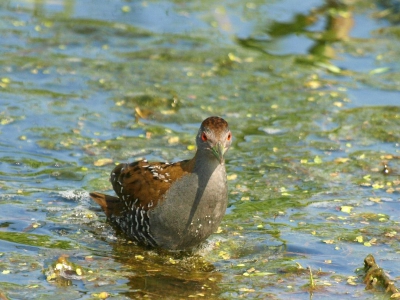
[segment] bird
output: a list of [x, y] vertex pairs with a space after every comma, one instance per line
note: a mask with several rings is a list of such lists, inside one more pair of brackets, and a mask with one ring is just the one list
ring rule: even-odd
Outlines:
[[232, 143], [232, 134], [226, 121], [222, 117], [212, 116], [205, 119], [201, 124], [196, 136], [196, 144], [197, 148], [193, 158], [173, 163], [163, 162], [149, 162], [145, 159], [131, 163], [119, 164], [111, 172], [110, 181], [117, 196], [108, 195], [97, 192], [90, 192], [90, 197], [102, 208], [109, 222], [122, 232], [130, 240], [141, 246], [171, 250], [190, 250], [199, 246], [213, 233], [217, 230], [225, 214], [228, 203], [228, 194], [227, 177], [225, 165], [225, 155]]

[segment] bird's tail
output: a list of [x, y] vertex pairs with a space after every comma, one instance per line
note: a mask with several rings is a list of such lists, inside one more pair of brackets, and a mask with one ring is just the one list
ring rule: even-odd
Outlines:
[[89, 193], [90, 197], [97, 203], [99, 204], [109, 219], [112, 216], [118, 216], [121, 212], [123, 209], [123, 202], [117, 197], [104, 194], [96, 192], [91, 192], [93, 193]]

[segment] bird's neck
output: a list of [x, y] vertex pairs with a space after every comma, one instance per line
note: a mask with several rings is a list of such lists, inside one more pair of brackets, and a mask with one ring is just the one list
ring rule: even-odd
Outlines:
[[208, 180], [215, 171], [225, 170], [225, 165], [223, 161], [222, 165], [212, 153], [211, 151], [203, 151], [197, 150], [196, 154], [192, 159], [185, 161], [181, 163], [182, 170], [186, 173], [194, 173], [205, 180]]
[[201, 178], [202, 176], [209, 177], [210, 177], [213, 172], [219, 169], [225, 168], [224, 167], [224, 163], [221, 164], [218, 160], [212, 153], [211, 151], [205, 151], [197, 150], [196, 154], [195, 155], [192, 160], [193, 160], [193, 172], [198, 174]]

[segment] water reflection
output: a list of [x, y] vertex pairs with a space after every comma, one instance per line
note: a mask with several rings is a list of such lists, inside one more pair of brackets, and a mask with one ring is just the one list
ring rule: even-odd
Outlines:
[[[237, 40], [243, 46], [252, 48], [270, 54], [277, 55], [300, 54], [311, 54], [314, 59], [335, 58], [335, 51], [332, 43], [340, 41], [346, 41], [354, 24], [354, 19], [351, 7], [341, 2], [332, 0], [327, 2], [322, 6], [311, 9], [308, 14], [295, 14], [290, 22], [286, 22], [274, 21], [267, 27], [266, 31], [268, 38], [259, 39], [255, 37]], [[280, 46], [276, 50], [276, 44], [286, 43]], [[305, 46], [306, 44], [307, 48], [299, 48]], [[320, 30], [315, 28], [321, 28]]]
[[184, 298], [189, 297], [204, 297], [208, 299], [218, 298], [220, 291], [219, 284], [222, 278], [222, 274], [215, 270], [214, 265], [206, 261], [202, 256], [191, 253], [175, 253], [167, 251], [144, 251], [143, 248], [135, 246], [131, 243], [118, 242], [113, 245], [113, 250], [112, 254], [116, 262], [120, 263], [128, 282], [129, 289], [122, 294], [131, 297], [157, 297], [161, 298], [180, 297]]
[[71, 17], [74, 13], [76, 6], [76, 0], [56, 0], [52, 1], [46, 0], [20, 0], [16, 1], [8, 0], [3, 2], [0, 8], [3, 4], [9, 11], [17, 11], [22, 10], [24, 11], [29, 10], [32, 14], [34, 16], [38, 18], [51, 16], [52, 17], [66, 18]]

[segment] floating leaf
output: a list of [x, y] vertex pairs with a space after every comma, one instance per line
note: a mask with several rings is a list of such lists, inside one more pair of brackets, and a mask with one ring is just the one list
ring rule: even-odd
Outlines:
[[392, 231], [384, 234], [386, 235], [384, 236], [389, 237], [393, 237], [398, 233], [396, 231]]
[[349, 161], [351, 159], [349, 158], [337, 158], [333, 161], [335, 161], [335, 163], [345, 163]]
[[377, 197], [370, 197], [369, 199], [370, 201], [378, 203], [381, 202], [381, 198]]
[[227, 176], [227, 180], [230, 181], [237, 179], [237, 174], [231, 174]]
[[400, 292], [398, 292], [393, 294], [392, 294], [390, 298], [395, 299], [396, 299], [400, 298]]
[[102, 166], [110, 164], [114, 163], [113, 162], [113, 160], [109, 158], [103, 158], [101, 159], [100, 159], [94, 162], [94, 165], [97, 166]]
[[354, 276], [350, 276], [349, 278], [348, 276], [347, 283], [350, 285], [356, 285], [358, 284], [354, 281], [358, 278]]
[[390, 68], [388, 67], [383, 67], [381, 68], [377, 68], [370, 71], [369, 74], [371, 75], [384, 73], [390, 70]]
[[386, 187], [384, 185], [379, 183], [376, 183], [372, 185], [373, 189], [380, 189]]
[[318, 156], [317, 155], [314, 159], [314, 163], [319, 164], [321, 164], [322, 163], [322, 159]]
[[341, 71], [342, 70], [338, 67], [334, 65], [326, 63], [319, 62], [318, 64], [317, 62], [317, 65], [328, 70], [329, 71], [333, 73], [340, 73]]
[[131, 8], [128, 6], [126, 5], [121, 8], [122, 12], [127, 13], [131, 11]]
[[179, 143], [179, 137], [177, 136], [173, 136], [172, 138], [171, 136], [168, 140], [169, 145], [170, 144], [174, 144]]
[[228, 56], [231, 61], [234, 61], [240, 63], [243, 61], [238, 57], [231, 53], [229, 53]]
[[323, 240], [324, 243], [329, 244], [334, 244], [335, 242], [335, 241], [331, 239], [332, 240]]
[[346, 213], [350, 213], [353, 208], [352, 206], [341, 206], [341, 211]]
[[359, 243], [363, 243], [363, 236], [357, 236], [355, 240], [356, 241]]
[[244, 288], [240, 288], [239, 291], [244, 292], [254, 292], [255, 290], [254, 289]]
[[304, 83], [305, 87], [312, 89], [317, 89], [321, 87], [322, 86], [321, 81], [313, 80], [309, 81]]
[[362, 177], [364, 178], [362, 179], [370, 181], [371, 179], [371, 175], [369, 174]]
[[224, 259], [230, 259], [230, 256], [228, 252], [224, 251], [220, 251], [219, 254], [220, 257]]

